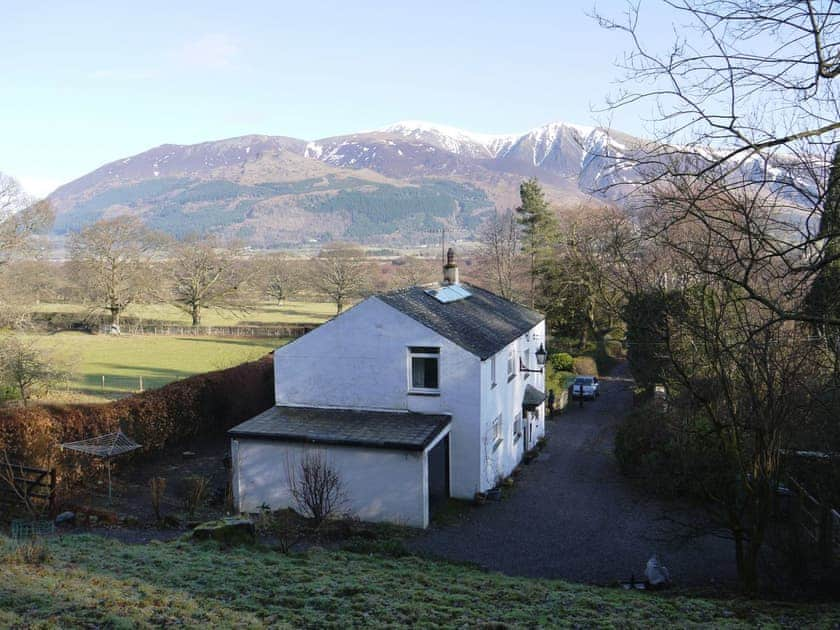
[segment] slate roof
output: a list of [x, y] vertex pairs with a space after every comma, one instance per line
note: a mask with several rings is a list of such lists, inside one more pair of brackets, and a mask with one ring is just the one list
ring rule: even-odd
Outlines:
[[343, 409], [275, 406], [231, 429], [227, 434], [232, 437], [252, 438], [304, 443], [371, 447], [376, 448], [421, 451], [449, 425], [451, 418], [447, 415], [434, 414], [406, 413], [395, 411], [366, 411]]
[[529, 383], [525, 389], [522, 403], [524, 407], [536, 407], [545, 401], [546, 397], [545, 392], [541, 391]]
[[378, 295], [377, 298], [429, 328], [483, 360], [492, 356], [523, 334], [529, 331], [545, 318], [542, 314], [473, 285], [461, 284], [472, 293], [471, 297], [448, 303], [442, 303], [426, 292], [427, 287], [412, 287]]

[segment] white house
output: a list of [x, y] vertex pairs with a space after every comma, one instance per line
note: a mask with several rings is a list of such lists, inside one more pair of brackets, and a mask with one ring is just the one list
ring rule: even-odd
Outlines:
[[320, 327], [274, 352], [276, 406], [230, 430], [235, 498], [240, 512], [255, 512], [263, 503], [276, 509], [293, 505], [289, 490], [289, 472], [306, 449], [317, 449], [340, 474], [351, 512], [364, 520], [396, 522], [426, 528], [431, 510], [448, 496], [466, 499], [496, 486], [500, 479], [508, 475], [544, 433], [544, 378], [538, 359], [544, 361], [545, 324], [543, 315], [478, 287], [458, 282], [458, 270], [450, 249], [443, 284], [398, 290], [370, 297]]

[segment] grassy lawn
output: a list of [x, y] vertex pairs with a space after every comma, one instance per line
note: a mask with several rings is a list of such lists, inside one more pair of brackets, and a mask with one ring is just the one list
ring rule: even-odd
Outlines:
[[[213, 326], [236, 325], [263, 325], [305, 323], [319, 323], [336, 315], [334, 303], [289, 301], [280, 306], [275, 303], [263, 302], [246, 311], [237, 312], [221, 311], [210, 309], [204, 312], [201, 325]], [[130, 306], [124, 314], [128, 317], [134, 317], [146, 320], [158, 320], [189, 325], [192, 321], [185, 312], [170, 304], [142, 304]], [[81, 320], [87, 312], [84, 306], [77, 304], [55, 303], [41, 303], [32, 307], [33, 312], [56, 313], [76, 313]]]
[[545, 580], [513, 578], [468, 567], [412, 557], [397, 558], [341, 552], [315, 551], [285, 555], [262, 549], [236, 548], [228, 549], [182, 542], [130, 545], [89, 535], [54, 538], [49, 544], [51, 557], [39, 564], [24, 564], [13, 554], [6, 552], [0, 582], [0, 626], [5, 627], [258, 627], [293, 627], [418, 626], [471, 627], [506, 623], [506, 627], [707, 627], [711, 625], [731, 627], [835, 627], [840, 621], [840, 606], [794, 605], [737, 600], [711, 600], [640, 593]]
[[[139, 390], [142, 376], [144, 389], [156, 388], [175, 380], [196, 374], [229, 367], [259, 358], [289, 340], [274, 338], [239, 338], [148, 336], [124, 336], [94, 335], [78, 332], [63, 332], [49, 335], [38, 335], [38, 345], [53, 352], [62, 364], [68, 364], [72, 373], [70, 381], [51, 394], [48, 398], [64, 400], [99, 401], [119, 397]], [[104, 389], [101, 381], [104, 374], [105, 380]]]

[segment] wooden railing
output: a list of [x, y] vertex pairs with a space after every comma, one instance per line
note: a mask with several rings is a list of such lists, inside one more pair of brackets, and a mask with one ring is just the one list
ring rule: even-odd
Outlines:
[[832, 566], [836, 558], [840, 558], [840, 513], [836, 510], [819, 502], [796, 480], [789, 476], [787, 483], [795, 495], [794, 514], [795, 521], [799, 531], [804, 535], [806, 543], [818, 552], [820, 557], [827, 566]]
[[5, 462], [0, 464], [3, 468], [0, 478], [0, 503], [18, 507], [45, 508], [50, 515], [54, 515], [56, 506], [56, 469], [44, 469], [31, 467], [15, 463]]

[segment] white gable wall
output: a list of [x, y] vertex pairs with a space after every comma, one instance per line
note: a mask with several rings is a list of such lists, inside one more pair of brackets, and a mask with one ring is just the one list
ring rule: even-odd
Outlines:
[[[373, 296], [290, 344], [275, 351], [275, 396], [277, 405], [397, 410], [450, 414], [452, 418], [450, 438], [450, 491], [453, 497], [471, 498], [481, 485], [482, 467], [479, 445], [481, 438], [481, 363], [478, 358], [450, 341]], [[432, 346], [440, 348], [440, 396], [408, 395], [409, 361], [409, 346]]]
[[[481, 362], [481, 427], [482, 491], [494, 487], [498, 477], [507, 477], [521, 460], [524, 452], [535, 445], [537, 439], [545, 434], [544, 405], [539, 408], [532, 424], [532, 437], [529, 445], [524, 445], [525, 437], [514, 439], [513, 429], [516, 413], [523, 413], [523, 424], [528, 421], [521, 408], [525, 389], [528, 383], [544, 393], [545, 385], [544, 374], [519, 372], [520, 358], [524, 363], [526, 349], [530, 349], [530, 369], [538, 369], [535, 354], [540, 345], [545, 343], [545, 323], [541, 322], [528, 333], [518, 338], [495, 355], [496, 367], [496, 385], [492, 386], [491, 371], [491, 358]], [[491, 433], [493, 420], [500, 415], [502, 419], [502, 442], [495, 450]], [[508, 381], [507, 368], [507, 357], [510, 349], [514, 349], [514, 377]]]
[[232, 442], [232, 455], [235, 459], [234, 498], [240, 512], [256, 513], [262, 505], [268, 505], [273, 510], [286, 508], [301, 509], [291, 495], [289, 473], [298, 474], [300, 462], [307, 452], [316, 452], [332, 468], [338, 472], [344, 491], [342, 509], [365, 521], [386, 521], [417, 527], [426, 527], [428, 523], [427, 487], [425, 483], [426, 451], [395, 451], [358, 447], [346, 447], [329, 445], [317, 446], [286, 442], [237, 438]]

